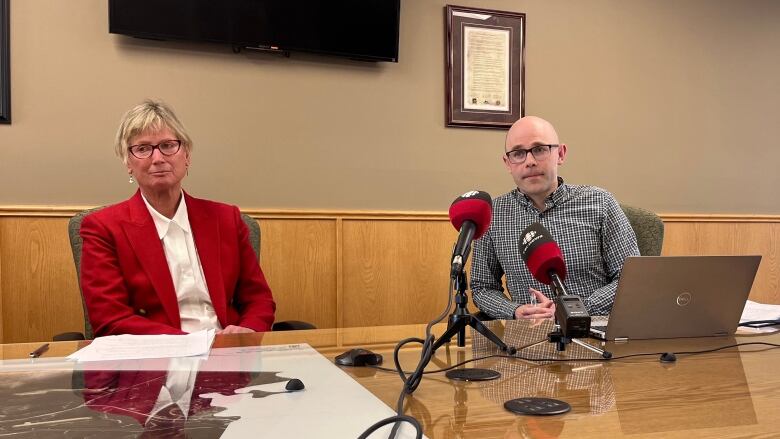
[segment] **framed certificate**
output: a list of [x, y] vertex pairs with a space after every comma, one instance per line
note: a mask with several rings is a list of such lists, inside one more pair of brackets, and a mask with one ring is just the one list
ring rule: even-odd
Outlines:
[[9, 27], [10, 17], [9, 6], [10, 0], [0, 0], [0, 123], [11, 123], [10, 100], [10, 32]]
[[447, 5], [445, 9], [446, 47], [446, 126], [455, 126], [506, 129], [524, 114], [524, 72], [525, 14], [519, 13], [461, 7]]

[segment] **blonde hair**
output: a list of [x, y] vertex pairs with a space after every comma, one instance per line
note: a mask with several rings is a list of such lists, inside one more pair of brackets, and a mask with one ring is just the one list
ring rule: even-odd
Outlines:
[[192, 149], [192, 142], [184, 127], [174, 113], [172, 108], [163, 102], [148, 99], [132, 108], [122, 116], [115, 140], [115, 152], [126, 165], [130, 146], [129, 141], [134, 137], [149, 131], [155, 131], [169, 128], [182, 143], [185, 153], [189, 155]]

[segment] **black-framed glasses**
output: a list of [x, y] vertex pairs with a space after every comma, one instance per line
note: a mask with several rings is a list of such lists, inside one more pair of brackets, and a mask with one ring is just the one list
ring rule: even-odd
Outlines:
[[561, 146], [558, 144], [543, 144], [539, 145], [536, 145], [529, 149], [514, 149], [505, 153], [505, 154], [511, 164], [520, 164], [524, 163], [529, 152], [532, 154], [535, 160], [540, 161], [545, 160], [550, 154], [552, 148]]
[[154, 149], [158, 149], [164, 156], [171, 156], [177, 153], [181, 146], [181, 140], [166, 140], [155, 145], [149, 144], [141, 144], [133, 145], [128, 148], [129, 152], [135, 157], [140, 159], [144, 159], [152, 156]]

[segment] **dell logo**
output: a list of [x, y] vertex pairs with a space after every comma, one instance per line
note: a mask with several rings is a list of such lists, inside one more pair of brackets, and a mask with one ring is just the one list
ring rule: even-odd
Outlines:
[[688, 305], [692, 300], [692, 296], [689, 292], [685, 292], [677, 296], [676, 301], [677, 305], [683, 307]]
[[472, 197], [478, 194], [480, 192], [476, 191], [469, 191], [460, 196], [462, 197], [460, 198], [467, 198]]
[[523, 237], [522, 244], [525, 245], [526, 245], [533, 240], [533, 239], [536, 235], [536, 232], [532, 230]]

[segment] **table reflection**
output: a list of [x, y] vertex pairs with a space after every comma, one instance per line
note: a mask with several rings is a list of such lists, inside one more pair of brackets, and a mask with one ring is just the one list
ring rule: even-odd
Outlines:
[[[557, 351], [554, 343], [536, 343], [545, 339], [553, 327], [550, 321], [538, 321], [533, 323], [506, 321], [504, 322], [491, 322], [491, 329], [498, 334], [508, 345], [520, 348], [517, 356], [533, 359], [556, 358], [574, 360], [566, 362], [527, 361], [514, 358], [504, 358], [490, 359], [477, 362], [474, 367], [485, 367], [501, 372], [501, 379], [487, 382], [481, 387], [481, 392], [487, 399], [500, 404], [510, 400], [522, 397], [540, 397], [561, 399], [571, 404], [573, 413], [603, 414], [615, 406], [615, 390], [610, 370], [603, 362], [573, 361], [577, 359], [600, 359], [598, 355], [575, 344], [569, 344], [564, 352]], [[483, 337], [475, 335], [472, 344], [472, 356], [476, 358], [497, 352], [489, 341]]]
[[[0, 432], [11, 437], [27, 437], [120, 438], [124, 437], [203, 438], [219, 437], [239, 417], [219, 415], [230, 408], [223, 405], [231, 399], [222, 398], [219, 406], [212, 405], [212, 400], [220, 395], [236, 395], [236, 390], [253, 386], [285, 382], [290, 379], [278, 376], [278, 372], [256, 372], [199, 370], [202, 360], [181, 358], [168, 360], [169, 368], [165, 370], [53, 370], [30, 372], [3, 373], [0, 383], [0, 394], [4, 402], [0, 419]], [[256, 390], [242, 392], [254, 398], [262, 398], [279, 393]]]

